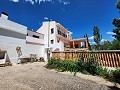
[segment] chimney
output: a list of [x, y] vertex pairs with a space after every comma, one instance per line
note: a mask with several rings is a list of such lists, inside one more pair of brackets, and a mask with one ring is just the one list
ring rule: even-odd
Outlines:
[[1, 17], [1, 18], [8, 19], [8, 14], [4, 12], [2, 12]]

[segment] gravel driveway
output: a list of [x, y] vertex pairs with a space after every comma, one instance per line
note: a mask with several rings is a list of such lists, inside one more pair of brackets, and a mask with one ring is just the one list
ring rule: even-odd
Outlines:
[[19, 65], [12, 66], [6, 67], [0, 67], [0, 90], [110, 90], [107, 86], [103, 85], [100, 85], [94, 82], [82, 79], [80, 77], [68, 75], [64, 75], [53, 70], [49, 70], [43, 67], [44, 64], [36, 63], [27, 63], [29, 64]]

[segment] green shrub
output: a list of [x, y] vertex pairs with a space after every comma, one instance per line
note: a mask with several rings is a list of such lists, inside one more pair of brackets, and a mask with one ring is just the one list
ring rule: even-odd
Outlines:
[[78, 71], [83, 72], [85, 70], [85, 66], [86, 64], [83, 59], [81, 59], [77, 61]]
[[98, 65], [98, 62], [96, 62], [95, 58], [89, 58], [87, 62], [86, 63], [86, 67], [85, 65], [86, 71], [87, 71], [91, 74], [96, 74]]
[[85, 73], [84, 72], [84, 71], [89, 72], [91, 74], [96, 74], [97, 69], [98, 65], [98, 64], [95, 60], [94, 58], [90, 58], [86, 61], [83, 59], [78, 60], [77, 64], [78, 66], [78, 71]]
[[118, 82], [116, 83], [120, 83], [120, 69], [115, 69], [117, 70], [112, 71], [112, 75], [113, 81]]
[[89, 58], [86, 62], [82, 57], [80, 60], [76, 61], [68, 60], [64, 60], [64, 61], [60, 59], [51, 58], [51, 59], [46, 66], [48, 68], [53, 69], [57, 69], [57, 70], [62, 72], [67, 71], [69, 71], [74, 73], [75, 76], [77, 72], [80, 72], [84, 74], [93, 74], [91, 75], [96, 74], [100, 76], [104, 76], [103, 77], [116, 82], [120, 83], [120, 69], [119, 69], [112, 71], [111, 71], [106, 68], [98, 67], [98, 62], [95, 62], [97, 61], [93, 58]]
[[46, 66], [46, 67], [51, 69], [58, 68], [58, 67], [60, 64], [60, 59], [51, 58], [51, 60], [49, 60], [47, 65]]
[[78, 68], [76, 62], [71, 60], [65, 60], [64, 62], [63, 60], [62, 68], [63, 66], [66, 70], [67, 71], [74, 72], [78, 71]]
[[111, 73], [112, 72], [107, 69], [108, 68], [99, 67], [98, 66], [96, 74], [100, 76], [104, 76], [102, 77], [110, 79], [112, 75]]
[[58, 70], [63, 72], [64, 71], [77, 72], [78, 68], [77, 70], [77, 65], [75, 61], [69, 60], [65, 60], [63, 61], [59, 59], [51, 58], [51, 59], [48, 63], [46, 67], [52, 69], [58, 69]]

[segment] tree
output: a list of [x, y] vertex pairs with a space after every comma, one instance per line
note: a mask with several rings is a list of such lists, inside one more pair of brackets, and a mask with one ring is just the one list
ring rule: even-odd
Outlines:
[[102, 37], [100, 34], [99, 29], [97, 26], [94, 26], [93, 31], [94, 40], [97, 45], [97, 49], [99, 50], [100, 48], [100, 44]]
[[115, 29], [113, 29], [113, 32], [116, 34], [114, 35], [113, 35], [116, 39], [120, 41], [120, 19], [114, 19], [113, 22], [114, 27], [115, 25]]
[[120, 11], [120, 0], [117, 0], [116, 6]]
[[112, 50], [112, 42], [108, 41], [104, 41], [101, 45], [100, 49], [103, 50]]
[[105, 41], [102, 45], [101, 43], [100, 49], [103, 50], [120, 50], [120, 42], [117, 40], [112, 40], [114, 41], [109, 42], [111, 41]]
[[113, 40], [112, 43], [112, 50], [120, 50], [120, 41], [116, 40]]
[[[120, 41], [120, 19], [114, 19], [113, 22], [112, 22], [115, 27], [115, 29], [113, 29], [113, 31], [115, 34], [116, 35], [112, 35], [119, 41]], [[119, 10], [120, 12], [120, 0], [117, 0], [117, 2], [116, 6]]]

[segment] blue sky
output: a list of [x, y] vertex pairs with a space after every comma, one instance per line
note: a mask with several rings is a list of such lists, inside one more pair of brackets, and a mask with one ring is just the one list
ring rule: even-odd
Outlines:
[[112, 24], [113, 18], [119, 18], [120, 13], [118, 11], [115, 6], [116, 2], [116, 0], [0, 0], [0, 13], [3, 11], [7, 13], [8, 13], [9, 17], [10, 18], [8, 19], [26, 26], [30, 29], [32, 29], [36, 31], [41, 25], [44, 20], [45, 22], [45, 17], [56, 21], [60, 23], [66, 28], [68, 28], [72, 33], [73, 31], [73, 35], [72, 35], [74, 39], [77, 38], [81, 38], [86, 34], [88, 34], [89, 38], [91, 43], [93, 43], [93, 39], [92, 34], [93, 36], [93, 27], [94, 25], [98, 26], [102, 35], [103, 39], [102, 41], [107, 40], [113, 41], [112, 34], [113, 34], [112, 31], [114, 27]]

